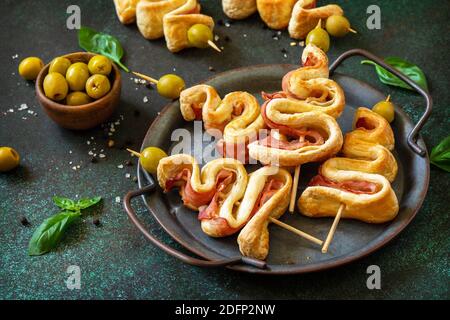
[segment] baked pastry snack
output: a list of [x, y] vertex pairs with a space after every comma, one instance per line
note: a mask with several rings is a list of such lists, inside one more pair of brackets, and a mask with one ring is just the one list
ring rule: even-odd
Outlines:
[[206, 131], [216, 137], [221, 137], [217, 145], [218, 151], [225, 157], [229, 157], [237, 159], [245, 163], [248, 161], [248, 152], [247, 145], [258, 138], [259, 131], [265, 127], [264, 121], [260, 113], [260, 107], [258, 102], [254, 96], [246, 92], [240, 91], [228, 93], [222, 101], [217, 92], [213, 87], [206, 85], [199, 85], [183, 90], [180, 95], [180, 108], [183, 118], [188, 121], [199, 120], [203, 120]]
[[188, 40], [187, 32], [192, 25], [197, 24], [203, 24], [207, 26], [212, 30], [214, 27], [214, 22], [211, 17], [200, 13], [201, 8], [197, 0], [114, 0], [116, 10], [119, 20], [124, 24], [128, 24], [136, 21], [139, 30], [145, 39], [152, 40], [160, 38], [164, 36], [169, 50], [173, 52], [177, 52], [185, 48], [191, 47]]
[[200, 13], [200, 6], [196, 0], [188, 0], [184, 5], [164, 15], [163, 20], [164, 35], [166, 40], [167, 48], [172, 52], [177, 52], [186, 48], [191, 47], [188, 40], [187, 32], [192, 25], [197, 24], [203, 24], [207, 26], [212, 30], [214, 29], [214, 20], [209, 16]]
[[198, 217], [203, 231], [211, 237], [223, 237], [237, 232], [249, 219], [251, 212], [247, 210], [236, 210], [246, 190], [248, 180], [247, 173], [242, 163], [234, 159], [216, 159], [208, 163], [200, 170], [196, 161], [192, 156], [184, 154], [177, 154], [162, 159], [158, 165], [157, 174], [158, 182], [165, 192], [169, 191], [173, 188], [178, 188], [184, 204], [191, 209], [199, 211]]
[[397, 173], [397, 164], [394, 157], [390, 152], [394, 146], [394, 138], [392, 130], [388, 122], [381, 116], [366, 108], [359, 108], [355, 114], [354, 125], [354, 130], [346, 135], [343, 151], [344, 157], [333, 158], [326, 161], [320, 168], [319, 175], [313, 178], [308, 188], [303, 192], [298, 201], [298, 206], [302, 214], [312, 217], [326, 217], [335, 216], [339, 208], [343, 203], [342, 217], [357, 219], [369, 223], [381, 223], [393, 220], [399, 211], [398, 201], [389, 181], [393, 181]]
[[241, 253], [245, 256], [263, 260], [267, 257], [269, 250], [269, 232], [268, 227], [270, 217], [277, 219], [285, 212], [289, 203], [289, 195], [291, 191], [292, 183], [291, 174], [282, 168], [265, 166], [251, 174], [246, 192], [243, 200], [239, 209], [244, 208], [252, 211], [252, 217], [241, 231], [238, 237], [238, 243]]
[[136, 22], [139, 30], [143, 37], [147, 39], [152, 40], [160, 38], [164, 36], [163, 17], [168, 13], [184, 5], [188, 0], [142, 0], [137, 4], [136, 13]]
[[257, 8], [261, 18], [266, 24], [269, 28], [276, 29], [283, 29], [287, 28], [290, 20], [293, 8], [297, 0], [257, 0]]
[[289, 34], [291, 38], [298, 39], [305, 39], [307, 35], [311, 30], [315, 28], [321, 18], [323, 22], [329, 17], [333, 15], [343, 15], [344, 13], [341, 7], [337, 5], [333, 4], [327, 5], [320, 7], [315, 7], [315, 0], [299, 0], [294, 6], [288, 28]]
[[256, 0], [222, 0], [222, 7], [224, 12], [229, 18], [238, 20], [247, 18], [248, 17], [257, 11]]
[[281, 135], [276, 136], [272, 134], [248, 145], [250, 157], [258, 160], [264, 164], [278, 164], [282, 166], [296, 166], [309, 162], [319, 161], [331, 157], [341, 149], [343, 141], [342, 134], [338, 124], [334, 118], [340, 116], [345, 106], [345, 97], [343, 91], [335, 81], [328, 79], [328, 60], [324, 52], [314, 45], [308, 45], [304, 50], [302, 56], [303, 67], [288, 73], [283, 79], [282, 86], [284, 91], [269, 95], [265, 94], [266, 101], [262, 107], [261, 114], [268, 127], [278, 131]]
[[116, 13], [119, 19], [122, 24], [129, 24], [135, 22], [136, 18], [136, 7], [138, 3], [141, 0], [114, 0], [115, 10], [116, 8]]

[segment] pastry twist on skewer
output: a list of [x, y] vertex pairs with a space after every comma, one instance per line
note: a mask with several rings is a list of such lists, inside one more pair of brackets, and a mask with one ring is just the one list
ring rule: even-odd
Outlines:
[[[264, 94], [266, 101], [262, 107], [261, 114], [267, 126], [272, 129], [277, 129], [281, 135], [277, 138], [272, 135], [249, 144], [249, 153], [251, 157], [265, 164], [278, 164], [282, 166], [296, 166], [304, 163], [323, 160], [332, 156], [340, 150], [343, 142], [342, 133], [334, 117], [338, 117], [342, 112], [345, 106], [345, 99], [344, 92], [335, 81], [328, 79], [328, 60], [324, 52], [314, 45], [307, 45], [302, 55], [302, 61], [304, 66], [285, 75], [282, 83], [283, 91], [270, 95]], [[290, 142], [287, 137], [294, 138]]]
[[299, 0], [294, 6], [289, 24], [288, 30], [291, 37], [295, 39], [305, 39], [309, 32], [316, 27], [316, 26], [321, 18], [323, 22], [329, 17], [333, 15], [338, 15], [342, 16], [344, 13], [341, 7], [337, 5], [332, 4], [320, 7], [315, 7], [315, 0]]
[[268, 226], [270, 222], [269, 217], [277, 219], [286, 211], [289, 201], [292, 184], [291, 174], [283, 168], [265, 166], [251, 174], [246, 192], [240, 208], [246, 205], [248, 209], [253, 208], [254, 213], [249, 221], [241, 231], [238, 237], [238, 243], [241, 253], [245, 256], [263, 260], [267, 257], [269, 250], [269, 233]]
[[223, 133], [223, 137], [219, 141], [217, 145], [218, 151], [225, 157], [229, 157], [238, 159], [243, 162], [248, 162], [248, 152], [247, 145], [258, 138], [259, 130], [265, 127], [264, 121], [260, 113], [260, 107], [258, 102], [254, 96], [246, 92], [239, 91], [228, 93], [222, 101], [213, 87], [206, 85], [198, 85], [182, 91], [180, 97], [180, 109], [184, 119], [188, 121], [197, 120], [203, 120], [206, 131], [215, 136], [218, 134], [211, 129], [216, 129]]
[[338, 157], [327, 160], [321, 167], [318, 175], [311, 180], [310, 185], [302, 194], [298, 201], [298, 206], [303, 215], [314, 217], [334, 217], [340, 206], [344, 204], [342, 218], [351, 218], [370, 223], [381, 223], [392, 220], [397, 214], [399, 209], [397, 198], [390, 184], [394, 180], [397, 173], [397, 163], [390, 151], [394, 146], [394, 138], [392, 130], [388, 122], [381, 116], [366, 108], [359, 108], [355, 114], [354, 125], [354, 130], [346, 135], [343, 151], [345, 158]]

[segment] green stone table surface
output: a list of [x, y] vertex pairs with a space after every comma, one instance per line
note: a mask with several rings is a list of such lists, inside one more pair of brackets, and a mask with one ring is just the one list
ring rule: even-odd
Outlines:
[[[82, 24], [114, 35], [119, 38], [126, 51], [125, 63], [132, 69], [157, 77], [174, 71], [183, 77], [190, 86], [218, 72], [248, 65], [274, 63], [298, 63], [301, 51], [299, 46], [292, 47], [287, 32], [283, 31], [277, 40], [273, 40], [274, 31], [265, 29], [258, 16], [215, 29], [220, 38], [218, 43], [225, 48], [221, 55], [211, 50], [190, 49], [174, 55], [166, 49], [164, 40], [148, 41], [141, 37], [135, 25], [122, 26], [116, 17], [112, 1], [62, 1], [2, 0], [0, 6], [1, 82], [0, 107], [0, 145], [13, 146], [22, 156], [21, 167], [13, 172], [0, 175], [0, 299], [252, 299], [383, 298], [449, 298], [449, 174], [432, 166], [430, 187], [422, 208], [411, 224], [392, 242], [377, 252], [350, 265], [320, 273], [277, 277], [263, 277], [239, 273], [224, 269], [203, 269], [184, 264], [149, 244], [130, 222], [117, 198], [138, 186], [124, 175], [135, 175], [136, 159], [120, 148], [127, 144], [138, 149], [149, 125], [166, 103], [156, 92], [134, 82], [124, 72], [121, 102], [111, 121], [120, 121], [112, 138], [117, 146], [108, 149], [104, 130], [99, 128], [83, 132], [73, 132], [60, 128], [47, 117], [36, 100], [33, 84], [18, 78], [17, 67], [21, 59], [27, 56], [38, 56], [47, 62], [57, 55], [78, 51], [77, 32], [66, 28], [66, 6], [75, 2], [80, 6]], [[365, 0], [361, 1], [335, 1], [342, 6], [358, 34], [335, 40], [329, 52], [330, 62], [347, 49], [361, 47], [381, 56], [399, 56], [419, 65], [426, 74], [435, 103], [432, 116], [422, 131], [422, 135], [429, 149], [449, 134], [449, 58], [450, 6], [448, 1]], [[58, 249], [41, 257], [28, 257], [27, 245], [35, 228], [47, 217], [58, 212], [50, 198], [55, 195], [73, 197], [100, 195], [104, 199], [102, 207], [87, 212], [82, 222], [71, 228]], [[339, 71], [365, 81], [386, 93], [417, 122], [424, 109], [424, 102], [418, 94], [382, 85], [377, 79], [372, 67], [359, 65], [359, 58], [347, 62]], [[180, 248], [152, 219], [139, 199], [134, 204], [150, 231], [167, 243]], [[381, 9], [382, 29], [371, 31], [366, 28], [367, 6], [377, 3]], [[382, 290], [370, 290], [366, 288], [367, 266], [380, 265], [382, 278]], [[65, 284], [69, 264], [81, 267], [82, 290], [68, 290]], [[217, 0], [201, 1], [203, 12], [218, 19], [226, 19]], [[92, 164], [88, 152], [95, 147], [97, 151], [104, 149], [105, 159]], [[19, 221], [25, 215], [32, 225], [24, 228]], [[117, 167], [129, 159], [133, 160], [133, 166]], [[97, 216], [103, 225], [96, 227], [91, 221]], [[28, 110], [18, 110], [23, 103], [27, 104]]]

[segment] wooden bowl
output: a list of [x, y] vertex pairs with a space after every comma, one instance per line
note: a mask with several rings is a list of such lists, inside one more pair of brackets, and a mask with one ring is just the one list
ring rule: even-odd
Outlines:
[[[111, 73], [108, 77], [111, 83], [111, 89], [106, 95], [99, 99], [87, 104], [76, 106], [70, 106], [52, 100], [46, 97], [43, 88], [43, 81], [48, 72], [50, 64], [47, 64], [40, 72], [36, 81], [36, 93], [38, 100], [49, 117], [58, 124], [63, 127], [68, 129], [81, 130], [87, 129], [95, 127], [104, 122], [112, 115], [119, 102], [121, 90], [121, 77], [119, 68], [112, 62], [112, 69]], [[65, 55], [63, 57], [68, 58], [72, 63], [79, 62], [83, 62], [87, 63], [95, 54], [84, 52], [78, 52]]]

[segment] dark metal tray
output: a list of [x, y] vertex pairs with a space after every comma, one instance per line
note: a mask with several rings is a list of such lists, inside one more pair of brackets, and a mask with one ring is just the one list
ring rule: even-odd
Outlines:
[[[420, 208], [427, 192], [429, 180], [429, 161], [424, 142], [418, 134], [431, 112], [432, 101], [430, 95], [397, 71], [384, 64], [382, 60], [363, 50], [355, 49], [345, 53], [336, 60], [330, 68], [331, 77], [342, 86], [346, 96], [346, 109], [338, 121], [344, 134], [350, 130], [355, 109], [361, 106], [371, 107], [376, 103], [384, 99], [385, 95], [367, 84], [351, 77], [333, 72], [343, 60], [354, 55], [361, 55], [375, 61], [397, 75], [417, 90], [426, 100], [427, 105], [425, 113], [415, 126], [401, 109], [396, 109], [395, 120], [392, 124], [396, 142], [394, 154], [399, 166], [399, 172], [393, 186], [399, 201], [400, 209], [398, 216], [391, 222], [379, 225], [368, 224], [352, 220], [341, 220], [328, 253], [322, 254], [320, 248], [289, 232], [274, 225], [270, 225], [270, 252], [266, 261], [262, 261], [241, 257], [236, 240], [237, 235], [219, 239], [211, 238], [202, 232], [196, 213], [184, 207], [177, 192], [164, 194], [149, 174], [138, 168], [139, 190], [129, 192], [124, 199], [125, 209], [134, 224], [151, 242], [171, 255], [189, 264], [200, 266], [226, 266], [231, 269], [253, 273], [272, 274], [288, 274], [309, 272], [322, 270], [345, 264], [372, 253], [390, 241], [408, 225]], [[271, 92], [280, 90], [281, 78], [289, 71], [299, 67], [292, 65], [263, 65], [237, 69], [219, 74], [205, 82], [217, 89], [221, 96], [229, 92], [239, 90], [248, 91], [259, 98], [261, 91]], [[152, 124], [141, 147], [154, 146], [170, 151], [172, 146], [171, 134], [174, 129], [184, 128], [192, 132], [194, 124], [184, 121], [179, 110], [179, 103], [176, 101], [166, 106]], [[141, 195], [148, 209], [157, 221], [169, 235], [187, 249], [202, 258], [193, 258], [162, 243], [149, 233], [141, 223], [131, 207], [131, 198]], [[285, 213], [280, 220], [324, 240], [333, 220], [329, 218], [311, 219], [297, 212], [293, 214]], [[307, 164], [302, 166], [298, 195], [302, 192], [310, 178], [317, 173], [318, 164]]]

